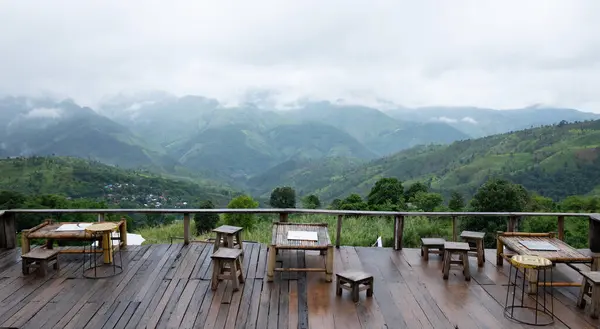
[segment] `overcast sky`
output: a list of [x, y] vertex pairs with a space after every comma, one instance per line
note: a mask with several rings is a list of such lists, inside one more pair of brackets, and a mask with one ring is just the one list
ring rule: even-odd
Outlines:
[[0, 94], [51, 93], [70, 97], [89, 106], [105, 95], [143, 90], [163, 90], [178, 94], [200, 94], [231, 102], [250, 90], [275, 90], [284, 101], [306, 96], [318, 99], [346, 99], [367, 103], [381, 98], [407, 106], [442, 105], [471, 105], [498, 108], [514, 108], [538, 103], [579, 108], [600, 113], [600, 0], [526, 1], [423, 1], [328, 0], [164, 1], [7, 1], [0, 2]]

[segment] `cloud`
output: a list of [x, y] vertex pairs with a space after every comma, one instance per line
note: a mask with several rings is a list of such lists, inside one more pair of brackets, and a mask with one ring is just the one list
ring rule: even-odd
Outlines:
[[459, 120], [450, 118], [443, 116], [442, 117], [434, 118], [435, 121], [439, 121], [447, 123], [454, 123], [459, 122], [457, 121]]
[[56, 119], [61, 117], [63, 113], [62, 109], [56, 108], [35, 108], [24, 114], [24, 118], [28, 119], [45, 118], [49, 118]]
[[475, 0], [438, 1], [386, 0], [277, 1], [273, 0], [236, 1], [232, 0], [214, 1], [90, 1], [59, 0], [46, 2], [5, 1], [0, 3], [0, 45], [0, 93], [50, 93], [68, 96], [85, 105], [92, 105], [104, 95], [147, 90], [164, 90], [178, 95], [198, 94], [233, 103], [252, 90], [273, 90], [279, 102], [290, 102], [303, 97], [333, 100], [341, 98], [367, 104], [382, 99], [412, 107], [434, 105], [468, 105], [497, 108], [516, 108], [536, 103], [574, 107], [600, 112], [600, 23], [596, 16], [600, 9], [600, 0], [479, 1]]
[[474, 119], [470, 117], [465, 117], [461, 119], [461, 121], [473, 124], [478, 124], [478, 122]]

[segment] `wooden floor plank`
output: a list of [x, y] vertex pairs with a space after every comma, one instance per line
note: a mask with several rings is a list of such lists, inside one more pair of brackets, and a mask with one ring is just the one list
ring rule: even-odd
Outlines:
[[[50, 270], [44, 279], [34, 275], [22, 276], [20, 261], [13, 253], [0, 253], [0, 259], [10, 257], [12, 263], [0, 272], [0, 325], [24, 328], [214, 328], [222, 329], [261, 328], [337, 328], [341, 329], [376, 328], [462, 328], [530, 328], [505, 319], [503, 312], [508, 266], [496, 267], [494, 250], [486, 250], [485, 267], [479, 268], [471, 261], [472, 281], [466, 282], [459, 269], [453, 269], [448, 280], [442, 280], [441, 261], [433, 256], [425, 263], [418, 249], [393, 250], [386, 248], [342, 247], [334, 251], [334, 272], [349, 270], [366, 270], [375, 276], [375, 295], [368, 299], [362, 291], [359, 302], [354, 304], [345, 290], [340, 298], [335, 293], [335, 282], [325, 283], [323, 273], [276, 273], [274, 282], [265, 282], [267, 247], [261, 244], [245, 243], [243, 269], [247, 281], [234, 293], [230, 281], [221, 281], [216, 292], [210, 289], [212, 243], [185, 245], [181, 244], [133, 246], [123, 251], [123, 273], [111, 278], [98, 280], [82, 278], [82, 255], [61, 255], [61, 270], [57, 272]], [[578, 288], [554, 288], [556, 323], [548, 328], [598, 328], [600, 323], [575, 306]], [[279, 267], [322, 267], [324, 259], [318, 252], [282, 251], [278, 257]], [[560, 264], [554, 268], [555, 280], [577, 280], [579, 273]], [[534, 300], [527, 296], [524, 304], [533, 305]]]

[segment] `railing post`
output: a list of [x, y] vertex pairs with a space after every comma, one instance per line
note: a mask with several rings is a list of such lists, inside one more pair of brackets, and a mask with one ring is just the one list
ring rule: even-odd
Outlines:
[[562, 216], [558, 216], [558, 239], [564, 241], [564, 221], [565, 217], [561, 215]]
[[457, 235], [457, 218], [456, 216], [452, 216], [452, 241], [457, 241], [458, 236]]
[[98, 222], [104, 222], [105, 220], [105, 214], [103, 213], [99, 213], [97, 219]]
[[343, 215], [338, 215], [337, 221], [336, 234], [336, 248], [338, 248], [340, 247], [341, 235], [341, 230], [343, 218]]
[[280, 213], [280, 220], [278, 221], [283, 222], [288, 222], [288, 213]]
[[509, 216], [509, 219], [507, 229], [508, 232], [515, 232], [516, 221], [516, 217], [514, 216]]
[[15, 213], [4, 213], [0, 217], [0, 248], [4, 248], [11, 249], [16, 248], [17, 245], [16, 240], [16, 228]]
[[395, 217], [394, 224], [394, 249], [397, 250], [402, 250], [403, 226], [404, 228], [404, 216], [400, 215], [396, 215]]
[[190, 214], [188, 213], [184, 213], [184, 244], [187, 245], [190, 243]]

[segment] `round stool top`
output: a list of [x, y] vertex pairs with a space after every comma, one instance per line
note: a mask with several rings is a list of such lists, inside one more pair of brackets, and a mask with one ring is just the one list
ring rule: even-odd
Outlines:
[[100, 223], [95, 223], [85, 228], [85, 231], [92, 232], [102, 232], [113, 231], [117, 229], [118, 228], [118, 224], [110, 222], [102, 222]]
[[537, 256], [525, 255], [514, 255], [510, 260], [511, 264], [516, 267], [523, 268], [527, 268], [534, 269], [542, 267], [547, 267], [552, 265], [551, 261], [545, 258]]

